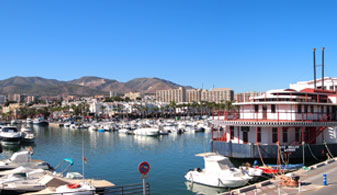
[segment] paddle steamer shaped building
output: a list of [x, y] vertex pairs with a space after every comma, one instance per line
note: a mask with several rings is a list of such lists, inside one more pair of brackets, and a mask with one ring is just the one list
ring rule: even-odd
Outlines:
[[[298, 91], [291, 89], [283, 90], [271, 90], [260, 96], [250, 98], [250, 102], [238, 102], [233, 104], [237, 110], [233, 112], [218, 112], [213, 114], [213, 123], [215, 131], [212, 131], [212, 151], [217, 152], [223, 155], [236, 158], [267, 159], [276, 159], [279, 152], [285, 154], [290, 158], [308, 158], [326, 158], [328, 152], [332, 153], [332, 155], [337, 156], [337, 98], [336, 91], [331, 91], [319, 89], [305, 89]], [[222, 127], [224, 131], [218, 131]]]

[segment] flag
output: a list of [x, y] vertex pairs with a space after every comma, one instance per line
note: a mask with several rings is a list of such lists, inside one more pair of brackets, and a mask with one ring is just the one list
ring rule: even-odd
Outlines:
[[87, 164], [87, 160], [83, 154], [83, 160], [85, 164]]
[[28, 148], [30, 155], [33, 155], [33, 151], [32, 147], [30, 147]]

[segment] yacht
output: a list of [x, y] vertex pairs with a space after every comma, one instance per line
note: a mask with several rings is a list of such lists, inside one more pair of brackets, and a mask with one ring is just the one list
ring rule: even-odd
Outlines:
[[158, 128], [153, 128], [147, 127], [149, 128], [140, 128], [133, 131], [134, 135], [152, 136], [157, 136], [159, 135], [159, 131]]
[[26, 121], [27, 124], [32, 124], [33, 122], [34, 121], [30, 118], [27, 118]]
[[17, 127], [13, 126], [3, 126], [0, 133], [1, 142], [5, 144], [19, 144], [20, 140], [22, 139], [22, 135], [21, 134], [17, 129]]
[[42, 117], [40, 117], [35, 119], [34, 118], [33, 123], [35, 125], [49, 125], [49, 122]]
[[208, 186], [222, 188], [233, 188], [242, 186], [247, 185], [248, 181], [252, 179], [249, 175], [243, 172], [242, 170], [235, 168], [228, 158], [214, 153], [203, 153], [195, 155], [204, 158], [205, 168], [203, 169], [197, 168], [193, 170], [188, 171], [185, 176], [186, 180], [193, 183], [196, 183]]
[[23, 166], [31, 168], [40, 168], [46, 170], [52, 170], [53, 168], [46, 162], [41, 160], [37, 160], [31, 159], [31, 153], [33, 152], [27, 151], [21, 151], [15, 153], [8, 159], [6, 159], [0, 160], [0, 171], [9, 170], [17, 168], [21, 166]]

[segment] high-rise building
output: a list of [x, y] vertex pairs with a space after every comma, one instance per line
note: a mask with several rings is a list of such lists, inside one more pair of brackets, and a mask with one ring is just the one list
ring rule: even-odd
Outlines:
[[201, 93], [201, 101], [212, 102], [220, 103], [221, 102], [229, 101], [233, 101], [234, 97], [234, 91], [229, 89], [230, 88], [213, 88], [208, 91], [209, 90], [202, 90]]
[[243, 93], [235, 93], [234, 96], [234, 101], [237, 102], [249, 102], [251, 99], [252, 98], [256, 96], [260, 96], [263, 95], [263, 92], [247, 92]]
[[7, 101], [7, 97], [3, 95], [0, 95], [0, 105], [5, 103]]
[[189, 102], [200, 102], [201, 100], [201, 89], [187, 89], [186, 92], [186, 101]]
[[178, 103], [182, 102], [186, 102], [186, 89], [183, 87], [179, 87], [178, 89], [160, 90], [156, 91], [156, 100], [160, 102], [170, 102], [172, 101]]

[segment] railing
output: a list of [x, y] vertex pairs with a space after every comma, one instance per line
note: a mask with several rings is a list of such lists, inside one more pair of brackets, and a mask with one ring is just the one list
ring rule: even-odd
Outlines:
[[[137, 184], [134, 184], [122, 186], [117, 186], [106, 188], [105, 188], [104, 192], [97, 192], [97, 194], [101, 194], [116, 195], [140, 195], [144, 194], [143, 191], [143, 184], [141, 183]], [[150, 195], [150, 184], [148, 183], [146, 183], [145, 188], [145, 193], [146, 195]]]
[[219, 112], [213, 112], [212, 115], [213, 120], [246, 120], [263, 121], [267, 120], [272, 121], [299, 121], [303, 122], [310, 121], [337, 121], [337, 114], [335, 113], [319, 112], [296, 112], [288, 111], [270, 112], [266, 112], [231, 112], [217, 111]]
[[[63, 192], [65, 193], [59, 192], [42, 194], [39, 195], [51, 195], [55, 194], [60, 195], [68, 195], [76, 193], [83, 194], [87, 194], [110, 195], [143, 195], [143, 183], [138, 183], [140, 184], [134, 184], [122, 186], [117, 186], [99, 189], [95, 189], [97, 190], [95, 192], [91, 190], [83, 190], [74, 192]], [[148, 183], [146, 183], [145, 188], [145, 193], [146, 195], [150, 195], [150, 184]]]

